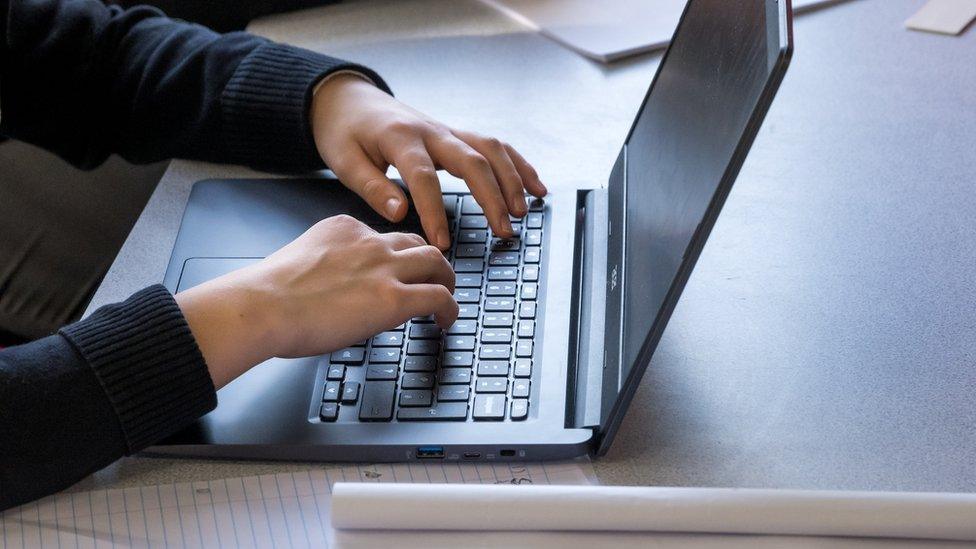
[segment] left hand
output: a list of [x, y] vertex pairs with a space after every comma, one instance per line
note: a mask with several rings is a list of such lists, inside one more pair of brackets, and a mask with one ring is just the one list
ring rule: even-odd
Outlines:
[[408, 210], [406, 198], [401, 188], [385, 176], [389, 164], [395, 166], [407, 185], [429, 242], [445, 251], [450, 245], [450, 236], [436, 169], [442, 169], [466, 181], [474, 197], [483, 209], [493, 232], [502, 237], [514, 236], [509, 216], [522, 217], [528, 212], [524, 192], [540, 197], [548, 193], [535, 170], [514, 148], [496, 139], [450, 128], [405, 105], [358, 76], [339, 74], [330, 79], [317, 90], [312, 103], [312, 130], [316, 146], [323, 159], [345, 185], [362, 197], [373, 209], [390, 221], [402, 221]]

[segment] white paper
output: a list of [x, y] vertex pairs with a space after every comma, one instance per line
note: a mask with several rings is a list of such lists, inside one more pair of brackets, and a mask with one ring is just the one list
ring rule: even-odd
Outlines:
[[336, 545], [330, 521], [331, 488], [337, 482], [380, 483], [502, 483], [519, 485], [569, 483], [584, 484], [596, 481], [588, 460], [557, 463], [433, 463], [357, 465], [300, 472], [199, 482], [57, 494], [4, 512], [0, 516], [0, 549], [51, 547], [260, 547], [327, 547]]
[[789, 490], [628, 487], [600, 486], [527, 486], [371, 485], [340, 483], [335, 486], [331, 522], [336, 529], [389, 530], [432, 530], [558, 532], [575, 531], [707, 534], [735, 534], [732, 539], [747, 535], [886, 538], [916, 540], [920, 539], [976, 542], [976, 494], [815, 491]]
[[[482, 1], [528, 27], [587, 57], [606, 62], [666, 47], [672, 37], [687, 0], [482, 0]], [[793, 0], [794, 12], [810, 9], [826, 4], [835, 3], [840, 0]]]
[[905, 22], [906, 27], [911, 29], [952, 35], [956, 35], [962, 32], [976, 17], [976, 0], [930, 0], [916, 13]]

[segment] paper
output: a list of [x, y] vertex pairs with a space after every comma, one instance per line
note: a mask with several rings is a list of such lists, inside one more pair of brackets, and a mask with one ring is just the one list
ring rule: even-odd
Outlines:
[[405, 482], [481, 484], [547, 484], [596, 482], [588, 460], [558, 463], [443, 463], [391, 464], [345, 467], [223, 480], [57, 494], [0, 514], [0, 548], [73, 547], [326, 547], [335, 545], [330, 521], [331, 489], [335, 482], [393, 483]]
[[961, 33], [976, 17], [976, 0], [930, 0], [914, 15], [905, 22], [906, 27], [910, 29], [953, 35]]
[[[582, 0], [481, 0], [517, 21], [585, 56], [604, 62], [609, 62], [629, 56], [662, 48], [670, 42], [687, 0], [612, 0], [604, 1]], [[793, 7], [796, 12], [826, 4], [835, 3], [840, 0], [794, 0]]]
[[434, 530], [671, 532], [707, 534], [729, 534], [926, 539], [976, 542], [976, 494], [868, 492], [750, 489], [590, 486], [542, 486], [372, 485], [338, 483], [333, 492], [332, 525], [339, 529], [402, 530]]

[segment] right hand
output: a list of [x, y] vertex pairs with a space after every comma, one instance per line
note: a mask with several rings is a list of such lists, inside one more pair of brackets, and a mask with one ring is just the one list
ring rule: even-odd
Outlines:
[[295, 240], [262, 261], [178, 294], [176, 298], [198, 343], [218, 388], [253, 366], [272, 357], [300, 357], [328, 353], [400, 325], [411, 317], [433, 315], [440, 326], [447, 329], [457, 319], [458, 307], [453, 297], [455, 277], [450, 265], [437, 248], [425, 244], [421, 236], [402, 233], [381, 234], [350, 217], [342, 215], [323, 220]]

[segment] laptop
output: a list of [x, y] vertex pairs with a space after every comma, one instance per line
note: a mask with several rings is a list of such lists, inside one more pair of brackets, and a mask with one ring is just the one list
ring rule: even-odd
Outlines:
[[[492, 460], [545, 460], [606, 453], [788, 66], [792, 48], [790, 0], [690, 0], [604, 187], [559, 193], [531, 202], [528, 215], [515, 223], [518, 239], [494, 238], [476, 201], [464, 192], [443, 195], [454, 237], [448, 257], [456, 271], [460, 319], [444, 333], [427, 318], [415, 318], [356, 345], [326, 355], [264, 362], [218, 391], [218, 407], [190, 427], [151, 449], [155, 453], [231, 458], [345, 461]], [[210, 180], [194, 184], [164, 281], [169, 290], [180, 291], [262, 259], [325, 217], [347, 212], [381, 231], [421, 231], [415, 213], [395, 226], [383, 220], [335, 180], [320, 179]]]

